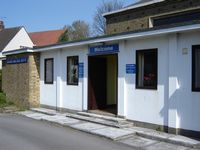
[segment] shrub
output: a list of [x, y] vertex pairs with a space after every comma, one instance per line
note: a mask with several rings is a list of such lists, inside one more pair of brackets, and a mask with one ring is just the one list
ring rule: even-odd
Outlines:
[[0, 108], [5, 107], [9, 105], [10, 105], [6, 100], [6, 95], [4, 93], [0, 93]]

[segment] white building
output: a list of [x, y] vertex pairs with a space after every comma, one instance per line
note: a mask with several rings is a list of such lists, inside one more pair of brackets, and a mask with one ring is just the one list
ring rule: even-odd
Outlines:
[[75, 111], [84, 111], [97, 110], [109, 112], [132, 121], [137, 125], [144, 126], [156, 129], [166, 129], [170, 132], [196, 137], [200, 137], [200, 91], [200, 21], [190, 21], [186, 23], [152, 28], [143, 30], [111, 35], [88, 39], [76, 42], [70, 42], [41, 47], [36, 47], [33, 49], [24, 49], [17, 51], [12, 51], [4, 52], [5, 55], [16, 55], [22, 53], [40, 53], [40, 94], [39, 98], [41, 106], [57, 109], [63, 109]]
[[32, 41], [29, 36], [24, 27], [16, 27], [12, 28], [7, 28], [0, 30], [0, 62], [0, 70], [2, 67], [2, 61], [5, 57], [2, 56], [2, 52], [5, 51], [15, 50], [20, 49], [24, 47], [27, 47], [32, 48], [34, 45]]
[[[114, 110], [118, 116], [122, 116], [139, 124], [144, 123], [148, 125], [154, 126], [158, 125], [168, 127], [174, 129], [180, 129], [184, 132], [190, 131], [199, 133], [200, 129], [200, 112], [199, 107], [200, 103], [199, 82], [199, 66], [200, 24], [190, 24], [192, 25], [181, 26], [170, 28], [146, 31], [138, 33], [123, 34], [116, 36], [110, 36], [91, 39], [84, 41], [61, 44], [51, 46], [32, 50], [34, 52], [40, 52], [40, 105], [55, 108], [63, 108], [78, 111], [85, 111], [95, 109], [105, 110], [110, 111], [109, 106], [113, 106]], [[145, 69], [146, 65], [154, 65], [157, 67], [151, 70], [151, 76], [145, 75]], [[150, 63], [143, 61], [147, 52], [149, 55]], [[15, 53], [11, 51], [3, 54], [9, 55]], [[143, 65], [144, 71], [140, 70]], [[149, 79], [152, 75], [153, 80]], [[92, 46], [99, 44], [101, 46]], [[26, 52], [24, 50], [19, 53]], [[79, 72], [77, 69], [79, 65]]]

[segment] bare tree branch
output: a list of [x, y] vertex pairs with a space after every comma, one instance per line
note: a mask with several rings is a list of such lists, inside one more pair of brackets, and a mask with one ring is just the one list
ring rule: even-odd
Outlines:
[[119, 0], [115, 0], [105, 1], [103, 0], [101, 4], [101, 5], [98, 6], [95, 13], [94, 18], [93, 25], [93, 29], [96, 35], [102, 35], [106, 34], [106, 19], [102, 16], [104, 13], [109, 12], [123, 8], [124, 4], [123, 1]]

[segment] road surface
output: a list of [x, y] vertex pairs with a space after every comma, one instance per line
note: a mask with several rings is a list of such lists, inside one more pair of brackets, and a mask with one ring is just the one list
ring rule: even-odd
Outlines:
[[38, 121], [23, 117], [16, 115], [0, 114], [0, 150], [134, 150], [134, 149], [119, 143], [92, 135], [88, 134], [65, 127], [61, 127]]

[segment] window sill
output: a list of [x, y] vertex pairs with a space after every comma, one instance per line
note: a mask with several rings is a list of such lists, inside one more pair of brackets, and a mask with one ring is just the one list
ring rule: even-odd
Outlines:
[[45, 82], [45, 84], [51, 85], [55, 83], [52, 82]]
[[136, 89], [141, 90], [152, 90], [156, 91], [157, 89], [157, 87], [136, 87]]
[[194, 88], [193, 87], [192, 92], [200, 92], [200, 88]]
[[67, 83], [68, 86], [78, 86], [80, 84], [76, 83], [78, 84]]

